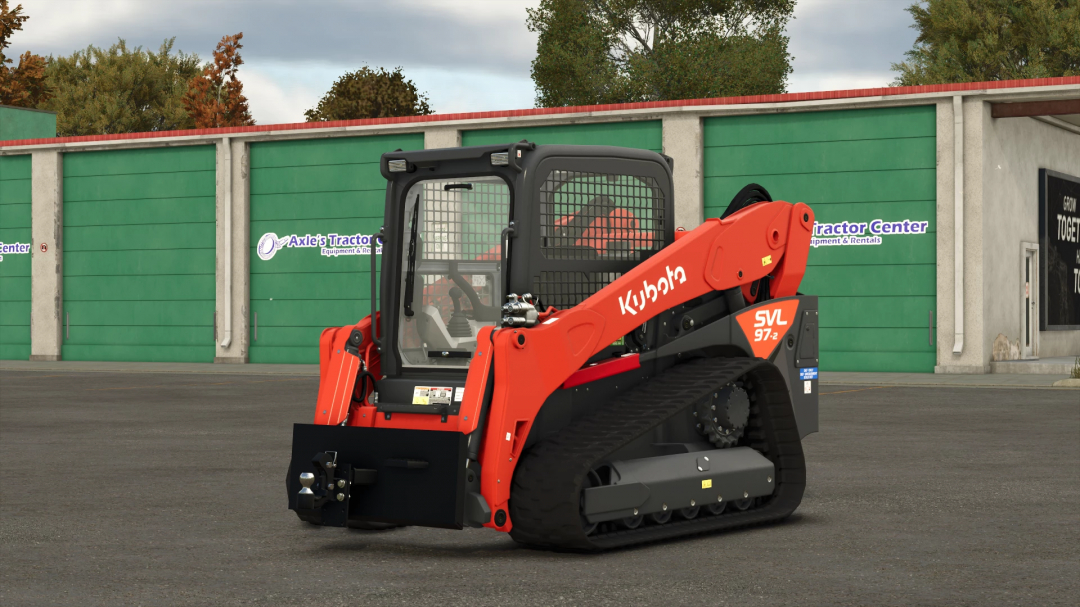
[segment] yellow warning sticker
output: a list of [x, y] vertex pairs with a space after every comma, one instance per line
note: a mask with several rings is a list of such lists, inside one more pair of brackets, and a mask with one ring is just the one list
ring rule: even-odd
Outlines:
[[766, 266], [772, 263], [771, 255], [768, 255], [762, 258], [762, 266]]
[[712, 487], [712, 480], [710, 479], [705, 479], [701, 481], [702, 489], [707, 489]]

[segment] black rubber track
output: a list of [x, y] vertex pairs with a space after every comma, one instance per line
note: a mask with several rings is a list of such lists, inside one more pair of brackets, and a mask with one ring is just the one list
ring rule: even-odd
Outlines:
[[[556, 436], [539, 443], [523, 455], [514, 475], [510, 503], [513, 540], [534, 547], [560, 550], [596, 551], [712, 531], [725, 530], [778, 521], [792, 514], [802, 500], [806, 478], [803, 452], [787, 386], [780, 371], [766, 360], [739, 358], [710, 358], [685, 362], [647, 381], [626, 398], [611, 403], [576, 422]], [[745, 443], [770, 459], [776, 467], [776, 489], [772, 495], [761, 499], [758, 506], [742, 512], [730, 507], [721, 515], [701, 515], [695, 519], [594, 534], [585, 535], [579, 510], [582, 484], [588, 472], [620, 448], [729, 383], [742, 380], [752, 402]]]

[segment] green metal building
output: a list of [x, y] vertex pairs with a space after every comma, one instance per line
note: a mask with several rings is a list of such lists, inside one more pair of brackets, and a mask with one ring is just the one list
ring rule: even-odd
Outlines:
[[[802, 291], [820, 296], [822, 371], [988, 372], [995, 338], [1029, 336], [1019, 357], [1080, 354], [1080, 329], [1034, 331], [1020, 294], [1033, 283], [1020, 280], [1022, 242], [1038, 242], [1037, 169], [1080, 175], [1080, 119], [1066, 111], [1046, 115], [1046, 104], [1080, 98], [1080, 78], [962, 85], [508, 112], [98, 137], [48, 139], [56, 116], [0, 107], [0, 162], [0, 242], [12, 250], [0, 262], [0, 359], [268, 363], [316, 363], [321, 329], [353, 323], [368, 313], [369, 259], [366, 255], [327, 256], [309, 237], [371, 235], [381, 226], [385, 185], [377, 162], [386, 151], [530, 141], [545, 143], [627, 146], [664, 153], [675, 158], [676, 223], [688, 229], [720, 213], [743, 184], [760, 183], [777, 199], [808, 202], [817, 213], [817, 230]], [[995, 119], [995, 107], [1037, 103], [1042, 113]], [[258, 245], [267, 240], [295, 239], [293, 245], [263, 254]], [[918, 229], [883, 233], [872, 226], [905, 222]]]
[[[15, 359], [27, 360], [30, 356], [31, 274], [29, 249], [31, 240], [31, 155], [0, 156], [0, 360]], [[5, 106], [0, 106], [0, 140], [43, 139], [56, 137], [56, 113]]]

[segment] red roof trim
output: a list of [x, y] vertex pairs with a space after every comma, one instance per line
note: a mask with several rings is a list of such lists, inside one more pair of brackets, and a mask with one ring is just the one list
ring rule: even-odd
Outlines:
[[794, 102], [966, 91], [988, 89], [1022, 88], [1043, 86], [1080, 85], [1080, 76], [1068, 77], [895, 87], [717, 98], [598, 105], [431, 115], [407, 117], [262, 125], [206, 129], [197, 129], [119, 134], [15, 140], [2, 142], [1, 147], [82, 142], [109, 141], [208, 135], [224, 136], [230, 134], [362, 126], [390, 125], [548, 115], [658, 108]]

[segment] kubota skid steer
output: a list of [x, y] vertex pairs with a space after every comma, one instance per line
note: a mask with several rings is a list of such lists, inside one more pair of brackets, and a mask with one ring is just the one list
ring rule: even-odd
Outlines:
[[814, 219], [807, 204], [772, 201], [761, 186], [744, 187], [723, 215], [689, 231], [675, 230], [671, 159], [652, 152], [611, 147], [520, 144], [390, 153], [381, 158], [381, 172], [388, 181], [378, 299], [375, 254], [371, 255], [373, 314], [353, 326], [325, 330], [321, 337], [320, 385], [314, 424], [295, 424], [287, 487], [289, 506], [307, 523], [372, 529], [397, 525], [491, 527], [531, 546], [589, 551], [780, 520], [794, 512], [804, 492], [805, 472], [801, 438], [817, 430], [817, 299], [796, 293], [805, 269]]

